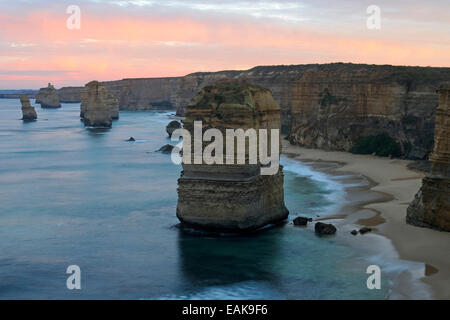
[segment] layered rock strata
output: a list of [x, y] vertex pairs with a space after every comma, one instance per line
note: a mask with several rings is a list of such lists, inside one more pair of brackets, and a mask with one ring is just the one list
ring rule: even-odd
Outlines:
[[118, 100], [121, 110], [163, 109], [176, 108], [178, 115], [183, 115], [190, 101], [199, 90], [223, 78], [245, 79], [270, 89], [275, 100], [281, 107], [283, 132], [290, 135], [292, 143], [309, 147], [348, 151], [362, 137], [385, 133], [392, 137], [400, 146], [402, 155], [410, 159], [426, 159], [432, 150], [433, 142], [435, 113], [438, 103], [435, 91], [440, 82], [450, 81], [450, 68], [410, 67], [383, 65], [372, 65], [341, 63], [328, 64], [295, 65], [287, 66], [263, 66], [241, 71], [222, 71], [210, 73], [194, 73], [183, 77], [140, 79], [127, 79], [103, 83]]
[[[235, 232], [242, 232], [257, 229], [272, 223], [278, 223], [286, 219], [289, 213], [285, 206], [283, 187], [284, 176], [281, 167], [275, 175], [261, 175], [261, 166], [259, 161], [255, 164], [249, 164], [249, 141], [246, 141], [245, 164], [236, 164], [236, 148], [234, 155], [234, 164], [206, 164], [204, 160], [197, 164], [192, 159], [191, 164], [183, 163], [183, 170], [178, 183], [178, 197], [177, 215], [181, 222], [190, 226], [206, 229]], [[232, 81], [223, 81], [202, 89], [187, 108], [186, 117], [183, 121], [184, 128], [194, 137], [194, 121], [202, 121], [203, 131], [213, 128], [218, 130], [224, 135], [224, 147], [223, 154], [226, 154], [226, 142], [225, 137], [227, 129], [280, 129], [280, 107], [273, 99], [270, 91], [244, 82]], [[209, 143], [203, 143], [203, 151]]]
[[30, 101], [28, 97], [24, 95], [21, 95], [20, 98], [22, 114], [23, 115], [22, 120], [28, 121], [32, 121], [37, 119], [37, 114], [34, 107], [31, 106]]
[[54, 86], [49, 83], [47, 87], [45, 88], [41, 88], [36, 96], [36, 103], [40, 103], [42, 108], [59, 108], [62, 106], [61, 105], [58, 94]]
[[446, 231], [450, 231], [450, 83], [442, 84], [438, 91], [439, 95], [439, 106], [436, 113], [436, 124], [434, 144], [434, 149], [430, 157], [431, 166], [431, 170], [423, 180], [422, 186], [420, 190], [416, 195], [414, 200], [410, 205], [407, 211], [407, 222], [414, 225], [433, 228]]
[[97, 127], [111, 127], [113, 118], [118, 118], [118, 104], [114, 97], [110, 94], [106, 88], [97, 81], [91, 81], [85, 87], [82, 96], [82, 100], [80, 116], [84, 118], [84, 123], [86, 126]]

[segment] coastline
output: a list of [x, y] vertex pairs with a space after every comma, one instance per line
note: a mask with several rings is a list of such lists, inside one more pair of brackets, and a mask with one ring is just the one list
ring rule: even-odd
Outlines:
[[391, 298], [415, 298], [414, 291], [417, 285], [428, 286], [431, 291], [431, 297], [435, 299], [450, 299], [450, 289], [447, 285], [450, 281], [450, 260], [448, 256], [448, 245], [450, 241], [450, 233], [412, 226], [405, 223], [407, 207], [421, 186], [423, 174], [407, 169], [408, 160], [390, 159], [367, 155], [357, 155], [345, 152], [310, 149], [292, 145], [287, 141], [283, 139], [283, 154], [297, 161], [314, 163], [313, 169], [337, 176], [351, 173], [365, 177], [368, 182], [366, 186], [350, 187], [346, 190], [350, 199], [349, 203], [340, 208], [340, 213], [331, 217], [323, 217], [318, 220], [340, 219], [346, 224], [353, 224], [372, 227], [375, 234], [387, 238], [392, 244], [400, 259], [423, 264], [423, 269], [419, 275], [416, 269], [414, 275], [402, 271], [393, 285], [393, 293]]

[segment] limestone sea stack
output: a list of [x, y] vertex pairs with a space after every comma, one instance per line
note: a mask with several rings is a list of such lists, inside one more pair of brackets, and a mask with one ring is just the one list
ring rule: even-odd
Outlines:
[[109, 92], [107, 88], [97, 81], [91, 81], [86, 85], [81, 94], [80, 118], [83, 118], [87, 107], [89, 103], [89, 97], [92, 98], [92, 96], [88, 93], [97, 92], [96, 95], [98, 95], [100, 100], [105, 104], [105, 106], [109, 111], [111, 115], [111, 118], [115, 120], [119, 118], [119, 104], [117, 99]]
[[440, 86], [438, 91], [439, 97], [439, 105], [436, 111], [436, 120], [434, 144], [434, 149], [430, 157], [430, 161], [432, 165], [430, 173], [423, 179], [423, 183], [421, 189], [416, 195], [414, 200], [410, 205], [407, 211], [407, 222], [414, 225], [432, 228], [445, 231], [450, 231], [450, 133], [450, 82]]
[[96, 81], [87, 83], [83, 91], [82, 96], [81, 114], [84, 119], [85, 126], [96, 127], [112, 127], [112, 115], [109, 95], [105, 87], [101, 85]]
[[54, 86], [49, 83], [47, 87], [45, 88], [41, 88], [36, 96], [36, 103], [40, 103], [42, 108], [59, 108], [62, 106], [61, 105], [57, 91]]
[[22, 114], [23, 115], [22, 120], [28, 121], [32, 121], [37, 119], [37, 114], [34, 107], [31, 106], [30, 101], [28, 97], [24, 95], [20, 95], [20, 100], [21, 104]]
[[[183, 224], [197, 228], [217, 231], [234, 232], [243, 232], [258, 229], [270, 224], [280, 223], [286, 219], [289, 213], [284, 203], [284, 192], [283, 188], [284, 178], [281, 165], [275, 175], [261, 175], [262, 167], [258, 158], [257, 164], [249, 164], [249, 140], [246, 140], [245, 164], [225, 164], [206, 164], [204, 159], [198, 164], [193, 161], [187, 165], [183, 159], [183, 169], [178, 184], [178, 197], [177, 216]], [[223, 154], [226, 155], [226, 129], [251, 129], [280, 129], [281, 123], [280, 106], [274, 101], [270, 90], [235, 80], [224, 80], [202, 89], [186, 108], [186, 118], [182, 121], [185, 129], [194, 137], [194, 121], [202, 121], [202, 130], [217, 129], [222, 133], [224, 146]], [[232, 156], [236, 159], [236, 144], [234, 148], [230, 148]], [[203, 151], [210, 142], [202, 142]], [[183, 148], [183, 158], [187, 152]], [[268, 144], [269, 149], [274, 148]], [[277, 170], [279, 165], [277, 161]]]

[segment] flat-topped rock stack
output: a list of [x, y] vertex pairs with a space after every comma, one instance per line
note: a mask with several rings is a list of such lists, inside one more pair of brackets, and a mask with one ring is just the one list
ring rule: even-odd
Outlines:
[[22, 116], [22, 120], [27, 121], [32, 121], [37, 119], [37, 114], [34, 107], [31, 106], [30, 101], [28, 97], [24, 95], [20, 95], [21, 108], [23, 117]]
[[102, 127], [112, 127], [112, 119], [119, 119], [119, 107], [117, 99], [101, 84], [97, 81], [90, 81], [85, 87], [82, 93], [82, 101], [80, 109], [80, 117], [84, 119], [85, 126]]
[[440, 86], [438, 91], [439, 95], [439, 105], [436, 112], [435, 140], [434, 149], [430, 157], [430, 161], [432, 164], [431, 172], [424, 178], [422, 187], [409, 207], [407, 214], [407, 222], [414, 225], [433, 228], [446, 231], [450, 231], [450, 137], [450, 82]]
[[36, 103], [40, 103], [42, 108], [59, 108], [62, 106], [61, 105], [57, 91], [54, 86], [49, 83], [47, 87], [45, 88], [41, 88], [36, 96]]
[[[183, 170], [178, 183], [178, 197], [177, 215], [181, 222], [190, 226], [203, 229], [230, 232], [242, 232], [258, 229], [267, 225], [279, 223], [286, 219], [289, 213], [284, 203], [284, 193], [283, 189], [284, 177], [281, 166], [275, 175], [262, 175], [259, 154], [257, 164], [249, 164], [249, 140], [245, 141], [245, 164], [228, 164], [224, 159], [224, 164], [207, 164], [204, 159], [194, 163], [194, 156], [191, 157], [191, 164], [187, 164], [183, 160]], [[225, 160], [226, 150], [226, 129], [256, 129], [268, 129], [270, 138], [270, 129], [280, 129], [281, 124], [280, 107], [273, 99], [270, 90], [244, 82], [227, 80], [218, 82], [201, 90], [186, 109], [186, 117], [183, 121], [184, 128], [194, 137], [194, 121], [202, 121], [203, 133], [208, 129], [217, 129], [223, 134], [223, 154]], [[233, 160], [237, 159], [236, 142], [234, 148]], [[202, 150], [212, 142], [202, 142]], [[183, 149], [183, 157], [187, 156]], [[194, 146], [194, 139], [190, 142]], [[277, 160], [277, 170], [279, 165]]]

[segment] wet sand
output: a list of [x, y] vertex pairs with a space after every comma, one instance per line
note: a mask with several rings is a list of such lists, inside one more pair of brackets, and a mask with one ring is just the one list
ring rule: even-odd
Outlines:
[[356, 155], [345, 152], [336, 152], [305, 148], [290, 145], [287, 141], [283, 141], [283, 153], [295, 159], [305, 162], [314, 162], [314, 169], [324, 171], [337, 176], [347, 177], [346, 172], [364, 176], [367, 180], [367, 185], [347, 188], [349, 203], [340, 209], [334, 218], [339, 218], [350, 224], [372, 227], [375, 233], [384, 236], [390, 240], [397, 251], [401, 259], [423, 263], [423, 272], [415, 277], [405, 273], [399, 276], [394, 286], [394, 292], [390, 297], [394, 299], [406, 299], [416, 297], [414, 290], [419, 290], [416, 281], [424, 282], [431, 290], [431, 297], [435, 299], [450, 299], [450, 233], [412, 226], [405, 223], [407, 207], [421, 186], [423, 175], [407, 168], [409, 161], [384, 158], [367, 155]]

